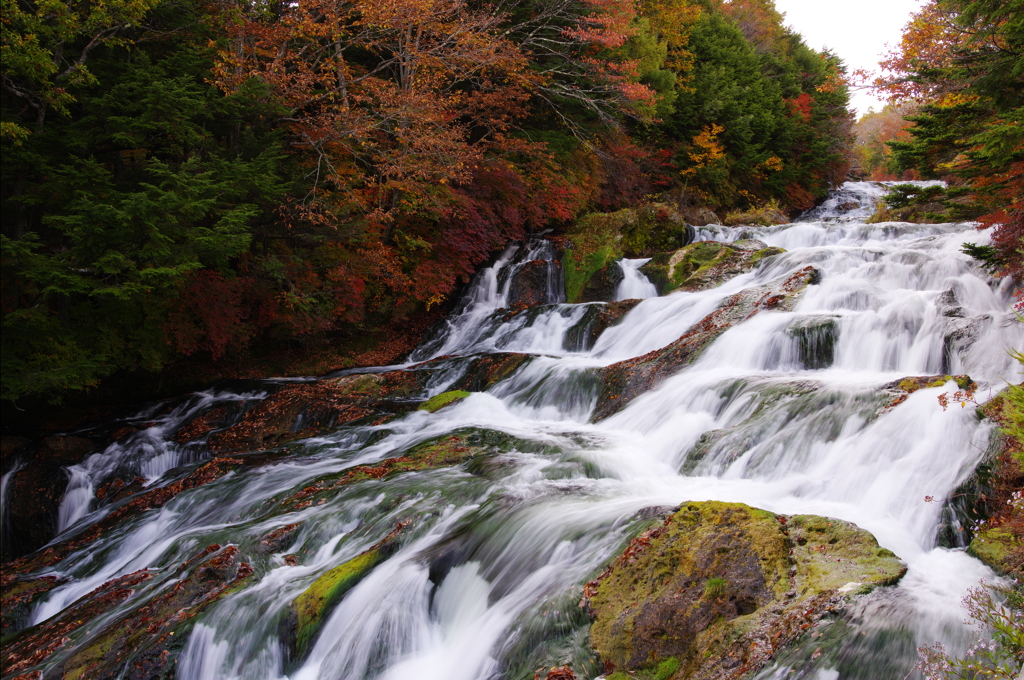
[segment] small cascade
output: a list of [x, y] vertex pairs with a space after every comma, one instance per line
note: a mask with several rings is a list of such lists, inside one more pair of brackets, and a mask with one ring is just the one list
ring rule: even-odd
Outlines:
[[[842, 622], [842, 655], [825, 657], [798, 646], [773, 658], [757, 678], [921, 678], [913, 673], [917, 646], [942, 642], [951, 652], [965, 650], [971, 634], [958, 603], [968, 588], [995, 575], [942, 533], [958, 527], [956, 506], [925, 499], [948, 499], [968, 480], [987, 447], [993, 427], [970, 406], [943, 411], [936, 398], [957, 384], [926, 382], [913, 392], [897, 393], [906, 377], [970, 373], [981, 401], [1003, 387], [1017, 369], [1006, 348], [1024, 347], [1024, 333], [1010, 311], [1009, 283], [994, 281], [959, 249], [966, 241], [986, 243], [988, 233], [968, 224], [864, 223], [885, 186], [869, 182], [851, 183], [798, 222], [777, 227], [701, 227], [696, 240], [734, 241], [750, 237], [787, 250], [763, 259], [755, 269], [698, 292], [679, 291], [660, 298], [639, 270], [645, 260], [624, 260], [616, 298], [636, 302], [566, 304], [555, 245], [539, 239], [511, 246], [479, 272], [445, 322], [413, 352], [407, 365], [339, 372], [331, 381], [264, 381], [154, 405], [119, 423], [135, 430], [106, 449], [67, 469], [70, 482], [60, 509], [60, 534], [51, 545], [55, 559], [30, 574], [58, 576], [53, 586], [32, 604], [30, 623], [44, 624], [111, 580], [146, 575], [37, 669], [54, 674], [97, 640], [97, 633], [190, 578], [178, 568], [212, 545], [231, 550], [252, 570], [177, 629], [173, 650], [178, 680], [376, 680], [414, 677], [447, 680], [532, 678], [538, 668], [570, 663], [578, 678], [597, 679], [605, 671], [588, 645], [589, 616], [579, 607], [583, 586], [617, 556], [646, 522], [685, 501], [741, 502], [779, 514], [813, 514], [856, 522], [909, 567], [902, 581], [857, 600], [859, 609]], [[606, 417], [596, 418], [609, 377], [633, 375], [648, 360], [699, 328], [728, 301], [772, 289], [813, 266], [816, 276], [789, 304], [745, 309], [674, 372], [652, 382]], [[279, 396], [326, 390], [331, 419]], [[341, 403], [339, 384], [359, 386], [342, 397], [368, 400], [388, 379], [402, 387], [378, 398], [390, 411], [377, 414], [363, 400]], [[416, 409], [428, 397], [459, 389], [458, 399], [434, 412]], [[128, 495], [99, 497], [111, 479], [141, 479]], [[310, 602], [337, 599], [310, 619]], [[177, 482], [185, 489], [141, 506]], [[120, 508], [141, 504], [108, 527]], [[228, 465], [191, 486], [181, 483]], [[6, 493], [10, 472], [0, 480], [0, 496]]]
[[651, 258], [642, 258], [640, 259], [623, 259], [618, 261], [623, 277], [616, 289], [615, 299], [620, 301], [630, 299], [646, 299], [658, 296], [657, 287], [640, 271], [640, 267], [649, 262]]

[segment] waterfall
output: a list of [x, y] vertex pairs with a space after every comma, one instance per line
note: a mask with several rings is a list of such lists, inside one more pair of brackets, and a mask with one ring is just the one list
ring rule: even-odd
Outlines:
[[[825, 207], [792, 224], [769, 227], [701, 227], [697, 240], [755, 239], [787, 249], [714, 289], [657, 296], [638, 269], [644, 260], [624, 260], [617, 298], [643, 299], [588, 347], [569, 340], [605, 303], [565, 304], [552, 243], [540, 240], [511, 247], [475, 277], [459, 306], [399, 369], [423, 370], [417, 363], [435, 359], [424, 398], [456, 386], [478, 358], [516, 351], [532, 357], [499, 382], [435, 413], [412, 411], [387, 423], [355, 423], [291, 440], [259, 464], [181, 493], [161, 507], [134, 514], [46, 571], [65, 578], [33, 608], [32, 623], [43, 622], [112, 578], [149, 568], [154, 578], [110, 612], [111, 618], [171, 584], [175, 566], [211, 543], [237, 545], [255, 571], [253, 585], [225, 596], [200, 613], [177, 662], [178, 679], [268, 680], [466, 679], [528, 678], [545, 658], [569, 659], [581, 679], [601, 675], [586, 647], [586, 621], [577, 605], [582, 586], [625, 546], [644, 509], [671, 507], [688, 500], [732, 500], [774, 512], [820, 514], [855, 522], [904, 560], [910, 569], [899, 585], [870, 596], [870, 613], [852, 620], [845, 666], [820, 671], [818, 678], [904, 678], [916, 662], [915, 646], [940, 642], [962, 651], [970, 634], [958, 603], [967, 589], [993, 573], [962, 550], [938, 545], [942, 503], [976, 467], [992, 431], [971, 406], [943, 411], [936, 398], [956, 383], [924, 388], [889, 409], [877, 409], [879, 389], [908, 376], [967, 372], [978, 384], [979, 402], [1019, 377], [1006, 349], [1024, 347], [1024, 334], [1010, 311], [1012, 290], [987, 276], [960, 248], [964, 242], [986, 243], [990, 235], [967, 224], [863, 223], [882, 189], [875, 183], [850, 183]], [[77, 466], [60, 523], [70, 536], [117, 505], [98, 503], [94, 492], [119, 470], [143, 477], [147, 488], [160, 488], [178, 468], [208, 457], [200, 443], [178, 443], [173, 433], [198, 414], [223, 407], [227, 424], [283, 385], [269, 380], [244, 390], [204, 392], [134, 418], [138, 431]], [[590, 422], [598, 393], [597, 370], [669, 345], [733, 294], [780, 279], [810, 265], [822, 272], [790, 311], [762, 312], [724, 332], [691, 364], [604, 421]], [[357, 583], [326, 618], [306, 654], [293, 655], [280, 632], [290, 604], [326, 571], [367, 551], [400, 522], [410, 523], [396, 552]], [[403, 473], [339, 487], [317, 504], [282, 507], [281, 500], [310, 485], [405, 453], [423, 442], [460, 432], [499, 433], [500, 448], [483, 462]], [[546, 268], [544, 300], [516, 314], [510, 302], [517, 271]], [[779, 662], [761, 672], [764, 678], [802, 677], [800, 661]], [[259, 548], [265, 535], [286, 528], [293, 533], [278, 549]], [[950, 341], [954, 329], [971, 342]]]
[[649, 258], [623, 259], [618, 262], [623, 274], [623, 279], [618, 285], [616, 292], [616, 300], [639, 299], [646, 299], [658, 296], [657, 289], [639, 269], [651, 259]]

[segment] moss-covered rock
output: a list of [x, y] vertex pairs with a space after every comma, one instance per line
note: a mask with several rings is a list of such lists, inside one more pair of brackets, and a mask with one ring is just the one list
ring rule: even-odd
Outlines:
[[[601, 272], [609, 273], [608, 267], [621, 257], [650, 257], [659, 252], [672, 251], [683, 246], [693, 238], [693, 230], [683, 220], [675, 209], [666, 204], [651, 204], [612, 213], [591, 213], [580, 218], [565, 232], [568, 244], [563, 261], [567, 302], [574, 303], [584, 301], [584, 292], [593, 278]], [[596, 290], [601, 288], [600, 281], [590, 285]]]
[[728, 280], [757, 266], [764, 258], [785, 252], [782, 248], [770, 247], [760, 241], [748, 239], [730, 243], [707, 241], [694, 243], [673, 252], [657, 254], [640, 269], [655, 284], [660, 294], [664, 295], [675, 290], [699, 291], [715, 287]]
[[19, 579], [13, 574], [4, 573], [2, 577], [2, 586], [0, 586], [0, 635], [5, 637], [25, 628], [28, 622], [32, 606], [38, 599], [64, 581], [53, 575], [38, 577], [32, 577]]
[[799, 359], [804, 368], [813, 370], [826, 368], [832, 365], [834, 361], [836, 343], [838, 339], [838, 328], [837, 323], [838, 317], [829, 315], [816, 315], [798, 319], [786, 329], [787, 334], [796, 340]]
[[803, 515], [785, 517], [732, 502], [686, 503], [662, 522], [637, 537], [610, 566], [584, 589], [584, 602], [594, 617], [589, 638], [614, 678], [707, 679], [719, 677], [738, 677], [763, 665], [776, 650], [794, 641], [818, 618], [842, 605], [845, 600], [879, 586], [894, 584], [907, 569], [891, 552], [879, 547], [871, 535], [849, 523], [835, 519]]
[[600, 370], [601, 391], [591, 420], [595, 422], [617, 413], [636, 397], [650, 390], [694, 361], [705, 347], [731, 327], [764, 310], [790, 310], [806, 286], [820, 282], [820, 272], [812, 266], [808, 266], [782, 279], [767, 285], [746, 289], [726, 299], [717, 309], [688, 330], [682, 337], [665, 347], [642, 356], [614, 364]]
[[777, 201], [773, 200], [762, 206], [745, 211], [734, 211], [727, 214], [723, 223], [729, 226], [770, 226], [790, 223], [789, 216], [781, 208]]
[[433, 413], [441, 409], [466, 397], [470, 396], [470, 392], [462, 390], [452, 390], [435, 395], [419, 406], [417, 410], [424, 410]]
[[324, 620], [347, 592], [351, 589], [376, 566], [388, 558], [398, 548], [398, 538], [409, 522], [399, 524], [383, 539], [367, 550], [324, 573], [299, 596], [292, 602], [290, 615], [286, 620], [289, 629], [286, 633], [295, 655], [301, 656], [308, 650]]
[[532, 355], [516, 353], [491, 353], [475, 358], [467, 368], [464, 375], [452, 385], [450, 389], [472, 392], [485, 392], [499, 382], [509, 377], [534, 358]]

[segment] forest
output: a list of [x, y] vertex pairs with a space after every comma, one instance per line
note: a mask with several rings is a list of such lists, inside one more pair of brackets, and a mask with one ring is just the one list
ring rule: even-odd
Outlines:
[[815, 205], [848, 176], [852, 139], [844, 66], [834, 54], [815, 52], [786, 27], [771, 0], [506, 0], [494, 4], [460, 0], [315, 0], [298, 4], [138, 0], [80, 4], [58, 0], [3, 0], [2, 181], [2, 400], [22, 408], [126, 389], [178, 389], [247, 370], [288, 372], [280, 358], [334, 348], [367, 350], [429, 326], [481, 265], [507, 244], [529, 233], [562, 229], [587, 212], [615, 210], [654, 198], [718, 214], [767, 208], [793, 215]]
[[872, 112], [858, 121], [857, 159], [864, 173], [873, 179], [942, 179], [947, 188], [896, 192], [889, 202], [891, 207], [917, 213], [920, 219], [935, 222], [977, 220], [980, 228], [995, 227], [992, 245], [969, 247], [969, 253], [986, 264], [995, 275], [1019, 277], [1024, 273], [1024, 3], [1019, 0], [929, 0], [913, 15], [904, 32], [901, 43], [882, 63], [883, 73], [873, 82], [891, 101], [881, 112]]

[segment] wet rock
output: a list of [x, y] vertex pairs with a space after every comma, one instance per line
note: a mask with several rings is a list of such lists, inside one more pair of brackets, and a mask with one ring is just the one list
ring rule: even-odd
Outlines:
[[262, 460], [255, 458], [240, 459], [219, 457], [210, 460], [194, 468], [190, 473], [163, 486], [148, 490], [129, 499], [84, 531], [68, 539], [50, 546], [43, 551], [28, 555], [4, 564], [3, 573], [12, 575], [27, 574], [58, 563], [73, 551], [89, 544], [127, 518], [148, 510], [162, 507], [182, 492], [203, 486], [239, 468], [262, 464]]
[[258, 554], [270, 554], [279, 552], [288, 545], [293, 535], [300, 525], [299, 523], [292, 523], [273, 530], [266, 535], [261, 540], [256, 550]]
[[695, 226], [705, 226], [713, 224], [721, 224], [721, 220], [716, 213], [706, 206], [691, 206], [682, 208], [682, 214], [686, 222]]
[[973, 345], [994, 320], [991, 315], [985, 314], [967, 318], [963, 318], [952, 315], [945, 319], [945, 325], [943, 341], [943, 366], [944, 370], [952, 370], [955, 365], [963, 365], [963, 356]]
[[0, 635], [5, 637], [23, 629], [27, 626], [33, 605], [38, 598], [64, 582], [56, 576], [44, 576], [19, 580], [16, 576], [5, 572], [0, 579]]
[[6, 562], [35, 551], [50, 541], [56, 533], [60, 503], [68, 484], [68, 477], [63, 468], [80, 462], [97, 447], [91, 440], [72, 436], [51, 436], [42, 440], [32, 454], [32, 444], [21, 442], [17, 448], [23, 458], [27, 458], [27, 463], [10, 477], [6, 491], [4, 538], [1, 558]]
[[565, 349], [569, 351], [588, 351], [593, 347], [601, 334], [609, 328], [618, 324], [641, 300], [631, 299], [590, 306], [584, 318], [566, 333]]
[[579, 296], [579, 302], [607, 302], [614, 301], [619, 283], [623, 280], [624, 275], [618, 260], [613, 260], [596, 272], [585, 284]]
[[463, 377], [458, 380], [451, 386], [451, 390], [460, 390], [470, 392], [485, 392], [497, 383], [509, 377], [532, 359], [531, 355], [516, 353], [495, 353], [481, 356], [473, 360]]
[[560, 301], [560, 295], [556, 288], [556, 282], [560, 280], [561, 261], [534, 260], [521, 265], [512, 275], [507, 300], [509, 307], [516, 309], [522, 309], [543, 304], [552, 304]]
[[968, 482], [976, 481], [976, 488], [969, 489], [970, 493], [963, 497], [971, 517], [981, 517], [986, 520], [970, 538], [968, 552], [1001, 573], [1020, 581], [1024, 576], [1024, 475], [1024, 444], [1020, 437], [1021, 385], [1010, 385], [978, 408], [979, 415], [992, 421], [1000, 427], [991, 437], [988, 452]]
[[688, 330], [686, 334], [665, 347], [642, 356], [614, 364], [599, 370], [602, 387], [591, 421], [595, 422], [613, 415], [638, 396], [650, 390], [694, 361], [702, 350], [726, 330], [764, 310], [790, 310], [803, 289], [820, 281], [820, 271], [809, 265], [783, 279], [764, 286], [746, 289], [726, 299], [717, 309]]
[[834, 361], [835, 345], [838, 339], [837, 316], [816, 315], [803, 318], [792, 324], [787, 329], [787, 333], [797, 341], [798, 345], [799, 360], [805, 369], [815, 370], [827, 368], [832, 365]]
[[313, 642], [324, 620], [347, 592], [351, 589], [375, 567], [393, 554], [399, 545], [398, 538], [410, 522], [404, 522], [399, 524], [382, 540], [364, 552], [324, 573], [291, 604], [289, 613], [282, 625], [282, 633], [295, 658], [301, 657]]
[[154, 577], [155, 572], [143, 570], [110, 581], [73, 604], [58, 616], [23, 632], [9, 645], [5, 645], [5, 670], [18, 671], [33, 667], [69, 644], [71, 635], [86, 627], [84, 634], [74, 635], [79, 641], [76, 649], [59, 667], [60, 676], [67, 680], [84, 680], [172, 678], [174, 673], [174, 659], [183, 646], [196, 615], [218, 599], [245, 586], [253, 570], [240, 559], [238, 548], [213, 544], [177, 568], [172, 586], [143, 605], [97, 631], [91, 630], [88, 625], [111, 607], [132, 597], [137, 589]]
[[911, 376], [884, 385], [880, 390], [886, 397], [884, 409], [889, 410], [904, 402], [909, 396], [920, 389], [940, 387], [953, 380], [961, 390], [973, 390], [977, 386], [968, 375], [933, 375], [931, 376]]
[[180, 443], [187, 443], [195, 440], [207, 434], [224, 423], [228, 414], [227, 409], [221, 407], [217, 407], [196, 417], [183, 426], [174, 436], [174, 440]]
[[949, 288], [941, 294], [937, 300], [936, 305], [941, 315], [945, 317], [963, 318], [964, 314], [963, 308], [954, 290]]
[[[582, 216], [566, 232], [567, 247], [562, 261], [565, 275], [566, 300], [571, 303], [584, 301], [583, 292], [589, 284], [594, 290], [607, 289], [606, 285], [599, 281], [590, 284], [591, 280], [603, 270], [612, 275], [615, 260], [624, 257], [650, 257], [657, 253], [680, 248], [692, 240], [694, 232], [673, 207], [667, 204], [656, 203], [609, 213], [593, 213]], [[611, 299], [602, 295], [600, 299]]]
[[749, 239], [742, 239], [733, 243], [725, 243], [705, 241], [692, 244], [670, 253], [659, 253], [640, 269], [658, 289], [659, 293], [663, 295], [676, 290], [698, 291], [715, 287], [728, 280], [757, 266], [764, 258], [785, 252], [782, 248], [770, 247], [760, 241]]
[[797, 640], [816, 619], [843, 607], [848, 600], [880, 586], [895, 584], [907, 569], [890, 551], [880, 548], [870, 534], [842, 520], [805, 515], [780, 516], [737, 503], [686, 503], [676, 512], [632, 541], [625, 551], [596, 579], [585, 586], [583, 603], [595, 617], [590, 632], [591, 643], [604, 661], [609, 680], [630, 677], [629, 673], [645, 671], [662, 679], [737, 677], [761, 667], [777, 650]]
[[235, 453], [265, 450], [297, 439], [306, 438], [321, 430], [375, 417], [384, 421], [414, 408], [413, 398], [423, 389], [426, 374], [401, 370], [377, 374], [359, 374], [287, 386], [262, 401], [245, 413], [239, 422], [211, 436], [208, 442], [210, 449], [216, 453], [231, 452]]

